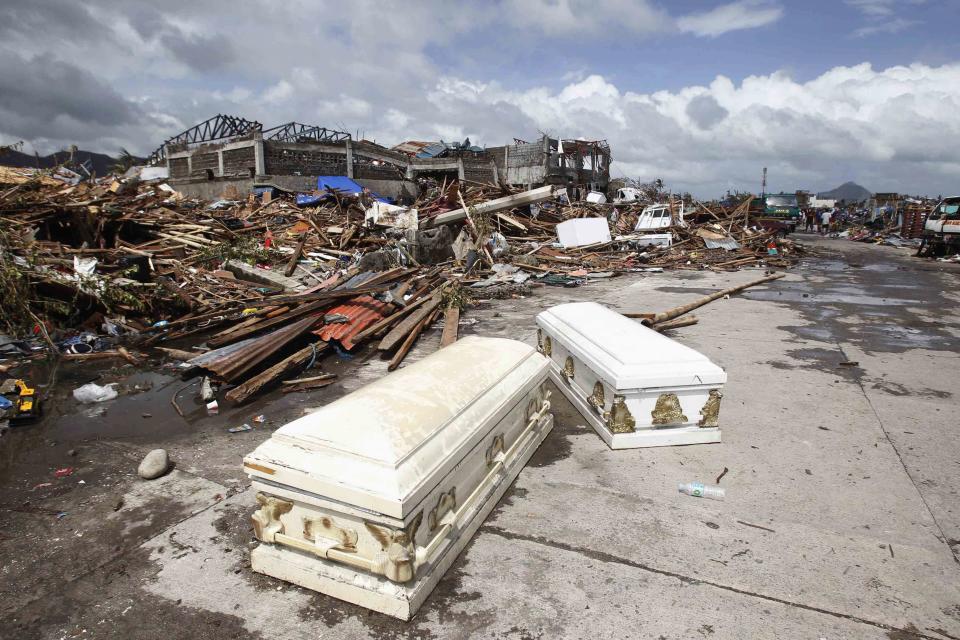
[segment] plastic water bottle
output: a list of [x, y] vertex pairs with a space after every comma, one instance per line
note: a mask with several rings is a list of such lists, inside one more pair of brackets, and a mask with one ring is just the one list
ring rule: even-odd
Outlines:
[[699, 482], [679, 483], [678, 488], [680, 493], [696, 497], [702, 497], [717, 500], [723, 500], [725, 496], [725, 492], [724, 488], [714, 485], [705, 485]]

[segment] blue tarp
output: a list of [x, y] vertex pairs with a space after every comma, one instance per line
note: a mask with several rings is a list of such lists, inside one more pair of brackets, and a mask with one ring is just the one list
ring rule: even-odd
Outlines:
[[[353, 180], [345, 176], [318, 176], [317, 181], [317, 186], [318, 190], [323, 191], [330, 189], [334, 189], [352, 195], [360, 194], [364, 188]], [[387, 203], [391, 200], [382, 197], [371, 191], [370, 194], [375, 200]]]
[[312, 206], [318, 204], [326, 195], [322, 196], [311, 194], [305, 194], [301, 193], [296, 195], [296, 204], [299, 206]]
[[[335, 190], [347, 195], [356, 195], [362, 192], [364, 188], [350, 178], [343, 176], [318, 176], [317, 181], [317, 188], [320, 194], [307, 194], [301, 193], [296, 195], [296, 201], [298, 206], [310, 206], [318, 204], [320, 201], [329, 196], [326, 192], [328, 190]], [[371, 191], [367, 191], [376, 200], [386, 203], [392, 203], [391, 199], [385, 198]]]
[[363, 192], [363, 187], [348, 177], [344, 176], [318, 176], [317, 181], [317, 186], [318, 190], [323, 191], [329, 189], [335, 189], [353, 195]]

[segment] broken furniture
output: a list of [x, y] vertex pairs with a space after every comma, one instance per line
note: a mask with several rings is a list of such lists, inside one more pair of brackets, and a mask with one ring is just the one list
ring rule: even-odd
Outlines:
[[598, 304], [587, 302], [555, 306], [537, 315], [539, 350], [551, 361], [551, 376], [564, 394], [612, 449], [721, 442], [718, 415], [726, 373], [700, 353]]
[[405, 620], [413, 615], [552, 428], [549, 397], [545, 384], [550, 363], [527, 344], [507, 339], [466, 337], [407, 367], [365, 387], [279, 429], [243, 461], [261, 506], [252, 518], [257, 538], [262, 542], [251, 554], [252, 569]]

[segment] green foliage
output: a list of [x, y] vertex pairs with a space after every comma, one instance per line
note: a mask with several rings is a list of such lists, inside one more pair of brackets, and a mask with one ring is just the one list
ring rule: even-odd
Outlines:
[[443, 289], [441, 305], [444, 308], [457, 307], [462, 310], [470, 305], [474, 301], [468, 290], [456, 282]]
[[266, 263], [272, 263], [272, 261], [281, 257], [279, 252], [265, 248], [258, 238], [247, 234], [231, 242], [224, 242], [209, 246], [200, 251], [198, 255], [198, 263], [205, 266], [215, 263], [222, 263], [228, 260], [238, 260], [249, 264]]
[[27, 265], [16, 264], [13, 253], [9, 250], [12, 241], [11, 234], [0, 227], [0, 328], [7, 333], [15, 336], [28, 332], [34, 323], [30, 307], [30, 301], [32, 293], [27, 273], [33, 262], [32, 254], [26, 258]]

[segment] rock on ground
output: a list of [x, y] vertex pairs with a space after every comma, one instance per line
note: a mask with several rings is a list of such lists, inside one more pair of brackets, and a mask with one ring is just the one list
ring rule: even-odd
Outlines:
[[170, 462], [168, 454], [165, 449], [154, 449], [145, 456], [138, 468], [138, 473], [142, 479], [154, 479], [162, 476], [168, 472], [170, 468]]

